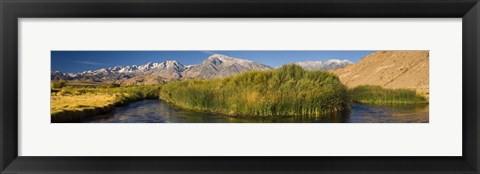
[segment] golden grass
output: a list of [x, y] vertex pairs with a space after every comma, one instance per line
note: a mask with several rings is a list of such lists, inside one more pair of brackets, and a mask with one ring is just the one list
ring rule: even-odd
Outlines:
[[85, 94], [83, 95], [60, 96], [52, 96], [51, 99], [51, 113], [54, 114], [59, 112], [68, 111], [82, 111], [86, 109], [91, 109], [102, 108], [115, 104], [116, 100], [115, 99], [115, 95], [107, 94]]
[[429, 100], [429, 89], [417, 89], [416, 91], [417, 95], [424, 97], [428, 102]]
[[90, 116], [107, 112], [111, 111], [115, 106], [117, 101], [116, 99], [116, 95], [108, 94], [94, 94], [89, 93], [81, 95], [67, 95], [69, 96], [53, 95], [51, 97], [51, 116], [52, 122], [75, 122], [83, 119]]
[[87, 118], [112, 111], [117, 106], [122, 106], [134, 101], [149, 98], [158, 98], [158, 96], [160, 89], [158, 85], [152, 86], [143, 86], [121, 87], [105, 87], [101, 86], [87, 87], [78, 87], [68, 86], [61, 88], [51, 89], [51, 122], [79, 122]]

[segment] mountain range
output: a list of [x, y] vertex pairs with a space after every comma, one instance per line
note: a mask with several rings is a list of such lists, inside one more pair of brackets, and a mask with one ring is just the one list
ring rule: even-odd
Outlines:
[[347, 60], [329, 59], [331, 60], [323, 61], [312, 61], [296, 62], [292, 63], [300, 66], [306, 70], [329, 70], [341, 68], [345, 67], [351, 64], [353, 64], [354, 63], [348, 60]]
[[[253, 70], [265, 70], [272, 69], [272, 67], [253, 61], [231, 57], [220, 54], [215, 54], [210, 56], [205, 60], [199, 64], [186, 66], [175, 60], [170, 60], [158, 63], [150, 62], [146, 64], [138, 66], [137, 65], [125, 66], [117, 66], [109, 68], [104, 68], [92, 71], [86, 71], [78, 73], [64, 73], [57, 71], [51, 71], [51, 80], [73, 80], [89, 82], [111, 82], [123, 85], [154, 84], [163, 83], [174, 80], [199, 78], [204, 79], [227, 77], [231, 75]], [[316, 61], [292, 62], [308, 70], [329, 70], [344, 67], [354, 63], [348, 60], [330, 59], [326, 61]]]

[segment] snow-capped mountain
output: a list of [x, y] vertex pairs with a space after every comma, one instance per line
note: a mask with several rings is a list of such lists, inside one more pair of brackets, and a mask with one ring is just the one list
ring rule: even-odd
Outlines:
[[137, 76], [147, 74], [153, 74], [163, 76], [167, 78], [180, 78], [181, 76], [179, 72], [181, 72], [186, 68], [181, 64], [174, 60], [164, 61], [166, 62], [156, 63], [150, 62], [146, 64], [137, 66], [138, 65], [124, 66], [117, 66], [109, 68], [104, 68], [93, 71], [86, 71], [78, 73], [63, 73], [56, 71], [52, 72], [51, 75], [52, 80], [57, 80], [61, 79], [68, 80], [86, 80], [98, 82], [107, 81], [111, 81], [128, 79]]
[[157, 63], [150, 62], [144, 65], [118, 66], [108, 68], [104, 68], [93, 71], [86, 71], [78, 73], [62, 73], [58, 71], [51, 71], [51, 80], [58, 80], [62, 79], [67, 80], [79, 80], [97, 82], [113, 82], [127, 85], [140, 84], [149, 84], [162, 83], [167, 81], [176, 80], [184, 78], [208, 78], [225, 77], [234, 74], [254, 70], [270, 69], [271, 67], [256, 62], [227, 56], [218, 54], [214, 54], [201, 63], [196, 65], [185, 66], [177, 61], [173, 60]]
[[[263, 70], [272, 69], [272, 67], [253, 61], [231, 57], [219, 54], [215, 54], [210, 56], [200, 64], [184, 66], [179, 62], [175, 60], [170, 60], [158, 63], [150, 62], [143, 65], [119, 66], [108, 68], [104, 68], [92, 71], [86, 71], [78, 73], [62, 73], [58, 71], [51, 71], [51, 80], [73, 80], [95, 82], [111, 82], [125, 85], [148, 84], [155, 84], [167, 82], [173, 80], [199, 78], [206, 79], [213, 78], [226, 77], [231, 75], [254, 70]], [[293, 62], [307, 70], [327, 70], [339, 68], [342, 68], [353, 63], [352, 61], [332, 59], [325, 61], [315, 61]]]
[[70, 74], [62, 73], [59, 71], [52, 71], [51, 74], [51, 79], [54, 80], [58, 80], [62, 79], [66, 80], [67, 79], [71, 76], [73, 76], [73, 74], [69, 73]]
[[187, 78], [210, 78], [225, 77], [230, 75], [244, 72], [252, 70], [260, 70], [271, 69], [271, 67], [253, 61], [236, 58], [231, 57], [224, 55], [218, 54], [214, 54], [201, 63], [197, 65], [189, 67], [186, 71], [183, 72], [183, 76]]
[[306, 70], [328, 70], [342, 68], [347, 66], [351, 64], [353, 64], [353, 62], [345, 59], [345, 60], [334, 59], [330, 59], [326, 61], [312, 61], [296, 62], [292, 63], [300, 66]]
[[171, 60], [159, 63], [150, 69], [142, 73], [130, 78], [129, 78], [119, 82], [124, 85], [148, 84], [156, 84], [163, 83], [167, 81], [175, 80], [183, 78], [182, 77], [182, 73], [186, 68], [185, 66], [178, 62], [174, 60]]

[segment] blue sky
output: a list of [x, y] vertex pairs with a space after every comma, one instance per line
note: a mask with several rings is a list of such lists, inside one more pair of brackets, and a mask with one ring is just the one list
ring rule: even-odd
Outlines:
[[116, 66], [141, 65], [150, 62], [162, 62], [168, 60], [176, 60], [184, 65], [198, 64], [213, 54], [222, 54], [233, 57], [256, 61], [273, 67], [277, 67], [290, 62], [307, 61], [322, 61], [330, 59], [347, 59], [354, 62], [358, 62], [361, 58], [374, 52], [375, 51], [51, 51], [52, 71], [71, 72], [80, 72], [88, 70], [94, 70]]

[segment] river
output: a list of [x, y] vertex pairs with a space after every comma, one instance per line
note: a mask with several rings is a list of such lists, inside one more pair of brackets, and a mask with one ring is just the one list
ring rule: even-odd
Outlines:
[[239, 117], [235, 117], [218, 114], [188, 111], [174, 107], [160, 100], [141, 100], [122, 107], [118, 107], [108, 114], [99, 115], [84, 121], [91, 123], [428, 123], [429, 119], [429, 109], [428, 105], [408, 105], [386, 106], [378, 106], [358, 104], [352, 104], [352, 111], [346, 111], [327, 115], [320, 117], [305, 117], [283, 116], [257, 117], [251, 117], [245, 116]]

